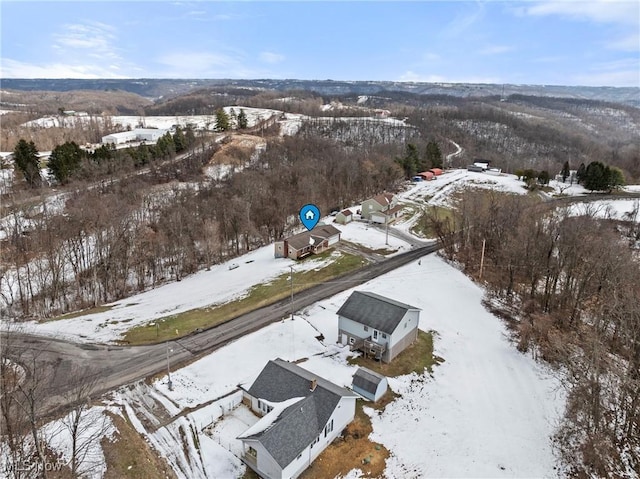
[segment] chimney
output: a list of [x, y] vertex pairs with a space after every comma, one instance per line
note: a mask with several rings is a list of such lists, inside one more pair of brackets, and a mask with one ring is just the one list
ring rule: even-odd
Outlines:
[[312, 391], [313, 392], [316, 388], [317, 384], [317, 380], [316, 379], [312, 379], [310, 385], [310, 391]]

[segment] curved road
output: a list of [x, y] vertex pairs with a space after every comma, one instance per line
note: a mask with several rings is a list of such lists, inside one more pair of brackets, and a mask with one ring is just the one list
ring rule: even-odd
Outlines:
[[[29, 363], [29, 357], [38, 361], [42, 379], [41, 387], [46, 391], [47, 401], [42, 406], [44, 411], [51, 414], [71, 403], [68, 395], [75, 385], [71, 378], [83, 371], [90, 371], [101, 379], [91, 395], [96, 396], [118, 387], [152, 375], [165, 372], [167, 368], [167, 349], [171, 348], [170, 360], [172, 368], [192, 361], [232, 341], [272, 323], [288, 317], [291, 312], [291, 300], [286, 299], [235, 318], [208, 330], [166, 343], [147, 346], [121, 346], [82, 344], [17, 332], [4, 334], [3, 342], [8, 351], [20, 351], [19, 361]], [[334, 280], [316, 285], [295, 295], [293, 302], [294, 311], [299, 310], [316, 302], [368, 281], [438, 250], [440, 245], [433, 243], [409, 251], [342, 276]]]

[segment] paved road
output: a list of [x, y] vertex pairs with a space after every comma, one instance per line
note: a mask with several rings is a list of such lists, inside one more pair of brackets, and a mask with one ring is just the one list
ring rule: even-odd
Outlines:
[[[203, 332], [170, 342], [151, 346], [116, 346], [81, 344], [15, 332], [3, 338], [3, 343], [23, 352], [20, 361], [36, 356], [46, 379], [42, 387], [47, 390], [48, 400], [43, 406], [44, 410], [51, 413], [67, 405], [71, 401], [64, 396], [74, 387], [73, 377], [82, 371], [92, 371], [100, 377], [100, 382], [93, 394], [98, 395], [123, 385], [152, 375], [165, 372], [167, 367], [167, 349], [171, 347], [170, 360], [173, 368], [198, 358], [234, 340], [269, 324], [287, 318], [291, 311], [291, 303], [289, 298], [243, 315]], [[296, 311], [335, 294], [373, 279], [439, 249], [439, 245], [432, 243], [365, 267], [341, 277], [337, 280], [318, 284], [294, 296], [293, 307]]]

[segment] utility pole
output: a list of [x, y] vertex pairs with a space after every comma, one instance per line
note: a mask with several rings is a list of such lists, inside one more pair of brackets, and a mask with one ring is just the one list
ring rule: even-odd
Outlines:
[[294, 296], [293, 279], [293, 266], [291, 265], [290, 267], [291, 271], [290, 275], [291, 291], [290, 300], [291, 318], [293, 321], [294, 315], [293, 296]]
[[483, 238], [482, 248], [481, 259], [480, 268], [479, 279], [482, 279], [483, 268], [485, 251], [486, 240], [484, 239]]
[[168, 383], [168, 388], [171, 392], [173, 390], [172, 387], [172, 383], [170, 373], [170, 371], [169, 352], [172, 352], [173, 350], [169, 348], [169, 343], [167, 340], [166, 347], [166, 355], [167, 365]]
[[385, 216], [385, 230], [386, 238], [385, 243], [388, 247], [389, 243], [389, 218], [388, 213], [390, 209], [390, 203], [388, 200], [388, 203]]

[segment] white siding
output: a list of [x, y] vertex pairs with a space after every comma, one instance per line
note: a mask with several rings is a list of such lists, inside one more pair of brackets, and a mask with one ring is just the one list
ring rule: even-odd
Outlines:
[[372, 330], [370, 327], [368, 332], [364, 330], [364, 325], [362, 324], [341, 316], [339, 316], [339, 330], [344, 332], [351, 336], [354, 336], [358, 338], [366, 338], [372, 335]]
[[399, 342], [408, 334], [418, 327], [419, 317], [419, 311], [415, 310], [409, 310], [405, 315], [391, 336], [389, 343], [389, 348], [391, 348]]
[[266, 479], [283, 479], [282, 470], [276, 461], [258, 441], [254, 440], [244, 440], [245, 446], [245, 451], [247, 451], [249, 446], [253, 447], [257, 452], [257, 459], [256, 461], [257, 467], [261, 474]]

